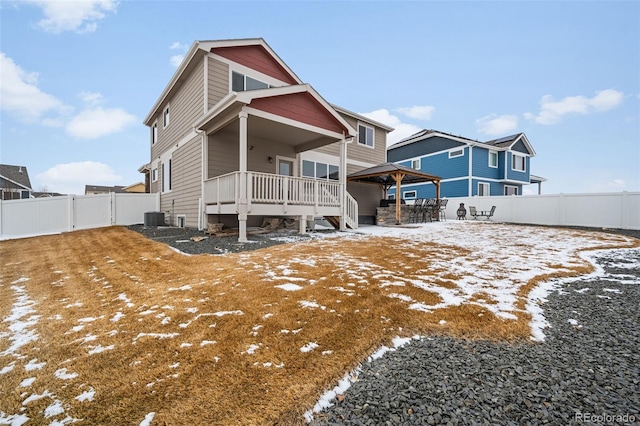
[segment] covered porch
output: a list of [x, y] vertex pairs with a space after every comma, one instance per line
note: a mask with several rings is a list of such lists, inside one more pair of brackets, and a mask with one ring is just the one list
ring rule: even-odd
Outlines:
[[[307, 84], [232, 93], [218, 103], [195, 127], [202, 134], [203, 166], [202, 196], [204, 215], [238, 215], [239, 242], [245, 242], [248, 216], [292, 216], [299, 218], [301, 234], [306, 231], [306, 221], [316, 216], [338, 217], [340, 229], [357, 228], [357, 203], [346, 191], [346, 167], [347, 145], [355, 137], [355, 130]], [[323, 179], [300, 177], [299, 153], [332, 144], [339, 144], [339, 164], [335, 166], [337, 171]]]

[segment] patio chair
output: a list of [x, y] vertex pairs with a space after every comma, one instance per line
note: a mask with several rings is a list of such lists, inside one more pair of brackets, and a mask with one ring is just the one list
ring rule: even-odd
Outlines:
[[440, 199], [440, 201], [438, 207], [439, 219], [445, 221], [446, 221], [446, 212], [445, 212], [448, 201], [448, 199], [444, 198], [446, 199]]
[[469, 212], [470, 216], [477, 220], [478, 214], [475, 206], [469, 206]]
[[430, 223], [433, 219], [433, 215], [436, 208], [437, 200], [433, 198], [429, 198], [423, 208], [423, 221], [425, 222], [428, 220]]
[[423, 212], [422, 214], [423, 204], [425, 200], [421, 198], [416, 198], [412, 208], [410, 212], [410, 222], [415, 223], [416, 223], [422, 218]]

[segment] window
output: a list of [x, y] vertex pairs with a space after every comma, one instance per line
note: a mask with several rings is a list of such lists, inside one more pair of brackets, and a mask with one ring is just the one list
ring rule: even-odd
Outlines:
[[524, 156], [518, 155], [514, 153], [512, 155], [512, 169], [516, 171], [519, 171], [524, 172], [526, 169], [526, 160]]
[[490, 184], [488, 183], [478, 183], [478, 196], [489, 196], [490, 194]]
[[167, 106], [164, 111], [163, 114], [163, 126], [166, 127], [169, 125], [170, 117], [170, 115], [169, 106]]
[[152, 182], [156, 182], [158, 179], [158, 170], [157, 168], [153, 168], [152, 171]]
[[261, 89], [265, 89], [270, 87], [268, 84], [253, 78], [237, 72], [233, 71], [232, 74], [232, 91], [237, 92]]
[[172, 182], [171, 177], [172, 169], [171, 171], [172, 162], [170, 158], [167, 162], [162, 162], [162, 192], [167, 192], [171, 191], [172, 187]]
[[411, 161], [411, 168], [413, 169], [420, 170], [421, 168], [421, 160], [419, 159], [415, 159]]
[[339, 180], [339, 166], [334, 165], [306, 160], [303, 160], [302, 165], [302, 176], [312, 178], [330, 180]]
[[514, 186], [509, 186], [505, 185], [504, 190], [504, 195], [518, 195], [518, 187]]
[[366, 126], [362, 124], [358, 124], [358, 143], [367, 146], [374, 148], [374, 128]]
[[21, 200], [22, 199], [29, 199], [30, 197], [30, 192], [27, 190], [22, 190], [20, 193]]
[[415, 190], [411, 190], [413, 191], [407, 191], [403, 192], [403, 199], [407, 200], [408, 199], [415, 199], [417, 195], [417, 191]]
[[498, 153], [494, 151], [490, 151], [489, 154], [489, 164], [488, 162], [489, 167], [493, 168], [497, 168], [498, 166]]
[[390, 200], [395, 200], [395, 193], [391, 193], [393, 194], [388, 194], [387, 199]]
[[158, 127], [157, 123], [158, 122], [154, 123], [151, 130], [152, 132], [151, 137], [152, 141], [152, 145], [156, 143], [158, 139]]
[[458, 150], [449, 151], [449, 153], [448, 157], [451, 158], [459, 157], [464, 155], [464, 149], [456, 149]]

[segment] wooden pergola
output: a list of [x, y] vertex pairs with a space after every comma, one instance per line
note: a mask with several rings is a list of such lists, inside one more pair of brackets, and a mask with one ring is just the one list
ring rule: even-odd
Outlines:
[[436, 188], [436, 198], [439, 202], [440, 196], [440, 177], [432, 175], [404, 166], [388, 162], [366, 169], [362, 170], [347, 176], [347, 182], [356, 182], [376, 184], [382, 186], [385, 196], [390, 187], [396, 186], [396, 224], [401, 224], [401, 188], [402, 184], [408, 184], [424, 182], [433, 182]]

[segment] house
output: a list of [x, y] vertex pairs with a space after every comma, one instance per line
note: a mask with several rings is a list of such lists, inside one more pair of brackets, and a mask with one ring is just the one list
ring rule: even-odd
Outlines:
[[85, 185], [85, 195], [107, 194], [112, 193], [145, 193], [145, 184], [142, 182], [138, 182], [132, 185], [124, 186], [111, 186], [89, 185]]
[[0, 199], [4, 200], [25, 199], [30, 198], [33, 191], [27, 169], [25, 166], [20, 166], [0, 164], [0, 189], [1, 195]]
[[[498, 139], [483, 142], [434, 130], [423, 130], [390, 146], [387, 151], [388, 161], [393, 162], [436, 175], [441, 176], [440, 191], [441, 197], [455, 197], [501, 195], [522, 195], [523, 186], [533, 183], [540, 185], [546, 179], [530, 174], [531, 158], [535, 156], [535, 151], [523, 132]], [[435, 197], [436, 188], [431, 182], [402, 186], [402, 198], [407, 199]], [[391, 188], [388, 194], [395, 197], [395, 188]]]
[[149, 190], [153, 193], [159, 192], [161, 209], [173, 225], [205, 228], [209, 222], [239, 228], [239, 241], [246, 241], [247, 227], [259, 226], [265, 216], [293, 217], [299, 220], [301, 232], [305, 232], [306, 221], [319, 216], [331, 218], [342, 228], [356, 228], [360, 220], [373, 220], [381, 195], [376, 187], [360, 183], [347, 184], [346, 178], [348, 174], [386, 161], [386, 137], [391, 128], [328, 102], [310, 85], [303, 82], [262, 38], [229, 40], [195, 41], [144, 120], [150, 131], [150, 162], [138, 169], [149, 176]]

